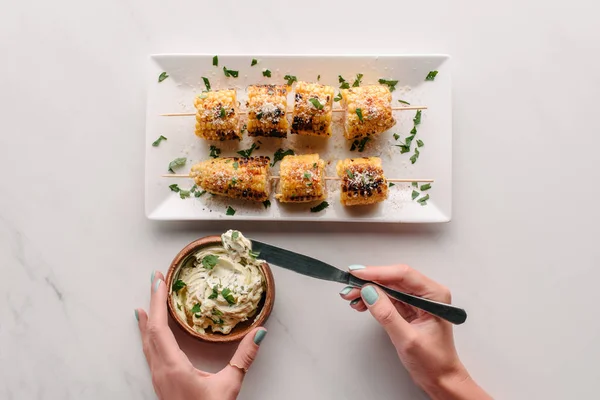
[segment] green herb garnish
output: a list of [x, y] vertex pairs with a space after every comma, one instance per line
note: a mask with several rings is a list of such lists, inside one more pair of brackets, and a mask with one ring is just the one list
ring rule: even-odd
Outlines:
[[179, 192], [180, 198], [182, 199], [189, 198], [191, 194], [190, 191], [181, 189]]
[[389, 182], [389, 183], [388, 187], [392, 187], [396, 185], [392, 182]]
[[414, 135], [410, 135], [412, 136], [408, 136], [405, 140], [405, 145], [410, 148], [410, 147], [412, 143], [413, 138], [414, 140]]
[[216, 54], [213, 58], [212, 65], [214, 66], [218, 66], [218, 57]]
[[364, 74], [358, 73], [354, 82], [352, 85], [352, 87], [358, 87], [360, 86], [363, 75]]
[[245, 150], [241, 150], [237, 152], [238, 154], [245, 158], [249, 158], [256, 147], [257, 146], [254, 142], [250, 148]]
[[397, 101], [403, 104], [410, 105], [410, 103], [403, 100], [399, 100]]
[[221, 149], [216, 147], [217, 146], [211, 145], [210, 147], [210, 151], [209, 156], [213, 158], [218, 158], [221, 153]]
[[218, 261], [219, 257], [215, 255], [208, 255], [204, 257], [203, 258], [201, 262], [205, 269], [209, 269], [209, 270], [213, 269], [216, 265]]
[[165, 72], [163, 72], [159, 75], [158, 80], [159, 83], [163, 81], [170, 76]]
[[262, 71], [262, 75], [265, 77], [269, 77], [269, 79], [272, 75], [271, 76], [271, 71], [267, 69], [266, 69]]
[[422, 205], [426, 205], [426, 203], [430, 196], [429, 195], [428, 193], [426, 196], [425, 194], [425, 196], [418, 199], [417, 202], [421, 204]]
[[235, 215], [236, 211], [235, 209], [234, 209], [230, 206], [229, 205], [226, 211], [226, 215], [231, 216]]
[[221, 105], [219, 113], [219, 118], [225, 118], [226, 116], [226, 112], [225, 110]]
[[172, 286], [172, 291], [174, 291], [176, 293], [187, 285], [186, 284], [184, 281], [178, 279], [178, 280], [175, 281]]
[[159, 146], [160, 142], [168, 139], [165, 136], [161, 135], [160, 134], [159, 138], [152, 143], [152, 146], [155, 147]]
[[400, 137], [400, 135], [396, 133], [394, 133], [393, 136], [395, 140], [398, 140]]
[[257, 59], [252, 59], [251, 64], [251, 66], [253, 66], [257, 64], [258, 63]]
[[414, 187], [418, 187], [418, 182], [412, 182], [411, 186]]
[[431, 185], [432, 184], [429, 183], [421, 185], [420, 190], [423, 191], [429, 190], [431, 187]]
[[249, 250], [249, 256], [254, 259], [256, 259], [260, 256], [260, 252], [255, 252], [251, 250]]
[[223, 313], [217, 309], [216, 308], [211, 311], [212, 315], [220, 317], [221, 316], [223, 316]]
[[438, 72], [437, 70], [433, 71], [430, 71], [426, 77], [425, 80], [428, 81], [434, 81], [435, 77], [437, 76]]
[[203, 191], [196, 191], [194, 194], [195, 197], [198, 198], [200, 197], [206, 193], [206, 190], [201, 190]]
[[[417, 110], [415, 117], [414, 116], [413, 120], [415, 127], [413, 128], [415, 131], [416, 134], [416, 126], [420, 124], [421, 122], [421, 110]], [[411, 132], [412, 134], [412, 131]]]
[[238, 178], [237, 177], [233, 177], [231, 181], [231, 185], [229, 186], [233, 186], [237, 184], [238, 180]]
[[417, 138], [417, 142], [416, 140], [418, 147], [422, 147], [424, 146], [424, 142], [422, 140], [418, 139]]
[[271, 204], [270, 200], [265, 200], [264, 202], [263, 200], [263, 205], [265, 208], [265, 209], [271, 206]]
[[348, 170], [346, 170], [347, 176], [351, 179], [355, 178], [354, 177], [354, 173], [352, 171]]
[[349, 89], [350, 87], [349, 83], [345, 81], [345, 79], [340, 75], [339, 74], [338, 79], [340, 84], [340, 89]]
[[412, 193], [412, 200], [416, 199], [419, 195], [420, 193], [415, 190], [413, 190]]
[[318, 205], [314, 207], [310, 208], [310, 212], [316, 213], [314, 212], [319, 212], [329, 207], [329, 203], [326, 201], [324, 201]]
[[320, 73], [317, 77], [317, 81], [320, 81], [321, 74], [320, 76]]
[[398, 80], [392, 80], [380, 79], [377, 81], [381, 84], [388, 86], [390, 92], [393, 92], [395, 89], [396, 84], [397, 86]]
[[360, 108], [356, 108], [356, 113], [358, 117], [361, 122], [364, 122], [363, 118], [362, 109]]
[[174, 192], [178, 192], [180, 191], [180, 187], [179, 189], [178, 184], [171, 184], [173, 185], [169, 185], [169, 188], [172, 189], [170, 190]]
[[232, 234], [232, 240], [237, 240], [239, 237], [239, 232], [237, 231], [233, 231]]
[[200, 303], [196, 303], [191, 309], [190, 312], [193, 314], [199, 313], [201, 310], [201, 305]]
[[400, 147], [401, 151], [401, 155], [402, 154], [410, 152], [410, 147], [404, 144], [400, 145], [397, 145], [395, 146]]
[[179, 158], [177, 158], [170, 162], [168, 167], [168, 171], [174, 173], [175, 173], [174, 169], [179, 168], [185, 165], [187, 161], [187, 158], [183, 157]]
[[194, 193], [198, 188], [198, 187], [195, 183], [190, 190], [191, 193]]
[[317, 110], [321, 110], [325, 107], [319, 102], [319, 99], [315, 98], [308, 99]]
[[211, 87], [209, 79], [205, 77], [202, 77], [203, 80], [206, 87], [207, 92], [208, 91], [211, 91]]
[[263, 113], [264, 112], [260, 111], [256, 113], [256, 117], [259, 121], [262, 117], [263, 115]]
[[312, 178], [312, 174], [309, 172], [305, 172], [304, 175], [304, 179], [310, 179]]
[[296, 76], [286, 75], [283, 77], [285, 78], [283, 79], [287, 81], [287, 85], [290, 86], [295, 82], [297, 82], [297, 78]]
[[293, 155], [295, 154], [293, 150], [289, 149], [284, 151], [284, 150], [280, 148], [274, 153], [273, 162], [271, 163], [271, 167], [273, 167], [277, 162], [282, 160], [285, 156], [289, 155]]
[[209, 295], [208, 299], [215, 299], [217, 298], [219, 293], [218, 292], [218, 285], [214, 285], [212, 289], [212, 293]]
[[239, 168], [239, 164], [236, 160], [233, 164], [233, 168], [237, 170]]
[[231, 77], [238, 78], [239, 74], [239, 71], [233, 70], [231, 70], [227, 69], [224, 65], [223, 70], [226, 77]]
[[341, 93], [338, 93], [334, 98], [334, 102], [338, 102], [338, 101], [342, 100], [342, 96]]
[[411, 163], [414, 164], [415, 164], [420, 154], [420, 153], [418, 149], [419, 148], [415, 148], [415, 153], [410, 158]]
[[232, 294], [231, 295], [231, 290], [228, 288], [224, 288], [221, 292], [221, 294], [229, 304], [230, 305], [232, 305], [236, 303], [236, 301]]

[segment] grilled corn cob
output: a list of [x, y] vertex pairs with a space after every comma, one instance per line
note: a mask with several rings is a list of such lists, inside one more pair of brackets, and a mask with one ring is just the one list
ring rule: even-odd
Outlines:
[[247, 108], [248, 116], [247, 129], [249, 136], [256, 136], [275, 137], [286, 138], [289, 125], [288, 121], [286, 117], [288, 86], [284, 85], [252, 85], [247, 88], [248, 95]]
[[241, 139], [241, 134], [239, 124], [238, 103], [236, 99], [236, 92], [233, 89], [223, 90], [204, 92], [197, 96], [193, 102], [197, 110], [196, 117], [196, 125], [195, 134], [199, 137], [209, 140], [221, 140]]
[[338, 176], [341, 178], [341, 191], [340, 200], [343, 205], [347, 206], [372, 204], [383, 201], [387, 198], [388, 192], [388, 184], [381, 165], [381, 159], [377, 157], [365, 157], [360, 158], [340, 160], [336, 167]]
[[325, 168], [325, 162], [319, 158], [319, 154], [311, 154], [307, 155], [291, 155], [285, 156], [281, 162], [280, 171], [279, 193], [274, 196], [281, 202], [310, 202], [320, 200], [324, 200], [326, 196], [326, 189], [324, 176]]
[[210, 193], [217, 195], [221, 195], [232, 198], [240, 198], [255, 201], [264, 201], [268, 199], [270, 194], [270, 158], [261, 156], [260, 157], [240, 158], [236, 157], [220, 158], [204, 161], [197, 164], [192, 167], [190, 175], [198, 186]]
[[352, 140], [371, 135], [375, 135], [383, 132], [394, 126], [396, 122], [393, 116], [392, 111], [391, 102], [392, 98], [391, 93], [387, 87], [380, 85], [371, 85], [369, 86], [355, 87], [341, 90], [342, 102], [342, 107], [346, 108], [346, 113], [344, 127], [344, 135], [346, 139]]
[[334, 94], [334, 88], [330, 86], [326, 86], [314, 83], [302, 82], [298, 82], [295, 91], [295, 100], [291, 132], [293, 134], [320, 136], [331, 136], [332, 109]]

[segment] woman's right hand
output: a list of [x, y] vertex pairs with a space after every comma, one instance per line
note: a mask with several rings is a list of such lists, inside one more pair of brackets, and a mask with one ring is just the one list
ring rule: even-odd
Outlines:
[[[339, 293], [343, 298], [350, 301], [351, 307], [359, 311], [369, 310], [372, 315], [385, 329], [396, 349], [400, 359], [415, 382], [434, 399], [491, 399], [473, 380], [460, 361], [454, 345], [452, 325], [437, 317], [388, 297], [383, 291], [374, 285], [366, 285], [360, 289], [346, 287]], [[451, 303], [451, 295], [448, 289], [406, 265], [364, 267], [360, 265], [354, 265], [349, 268], [351, 274], [359, 278], [375, 282], [393, 289], [440, 302]]]

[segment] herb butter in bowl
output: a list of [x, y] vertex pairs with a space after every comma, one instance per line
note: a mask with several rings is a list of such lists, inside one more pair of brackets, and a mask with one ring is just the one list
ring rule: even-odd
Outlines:
[[195, 241], [186, 246], [175, 258], [171, 264], [166, 279], [169, 288], [168, 307], [173, 319], [190, 335], [201, 340], [211, 342], [232, 342], [241, 340], [254, 327], [264, 324], [272, 310], [275, 293], [274, 279], [267, 263], [259, 258], [259, 254], [252, 252], [251, 242], [238, 231], [230, 230], [220, 236], [210, 236]]

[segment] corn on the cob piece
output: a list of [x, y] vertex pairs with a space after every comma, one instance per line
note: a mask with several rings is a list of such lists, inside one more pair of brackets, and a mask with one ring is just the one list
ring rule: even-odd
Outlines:
[[285, 85], [252, 85], [247, 88], [248, 95], [247, 108], [248, 116], [247, 129], [249, 136], [254, 136], [277, 137], [286, 138], [289, 125], [286, 115], [287, 105], [287, 96], [289, 87]]
[[324, 200], [326, 196], [326, 188], [324, 176], [325, 168], [325, 162], [319, 158], [319, 154], [310, 154], [306, 155], [291, 155], [285, 156], [281, 162], [280, 168], [279, 193], [274, 197], [281, 202], [295, 202], [297, 203]]
[[232, 89], [215, 91], [203, 92], [195, 98], [194, 103], [197, 110], [196, 117], [196, 125], [195, 134], [199, 137], [209, 140], [221, 140], [242, 139], [240, 129], [238, 107], [238, 103], [236, 99], [236, 91]]
[[363, 205], [371, 204], [383, 201], [387, 198], [388, 192], [388, 184], [383, 171], [380, 158], [376, 157], [366, 157], [360, 158], [340, 160], [336, 167], [338, 176], [341, 178], [341, 191], [340, 200], [342, 204], [346, 206]]
[[342, 101], [342, 105], [346, 110], [344, 129], [344, 135], [346, 139], [352, 140], [371, 135], [375, 135], [383, 132], [394, 126], [396, 122], [393, 116], [391, 103], [392, 99], [391, 93], [387, 87], [380, 85], [371, 85], [369, 86], [355, 87], [341, 90]]
[[319, 136], [331, 136], [332, 109], [334, 94], [334, 88], [331, 86], [326, 86], [314, 83], [302, 82], [298, 82], [295, 89], [295, 100], [291, 132], [293, 134]]
[[270, 194], [270, 161], [269, 157], [260, 156], [260, 157], [241, 158], [237, 157], [221, 158], [214, 159], [201, 162], [193, 166], [190, 174], [197, 185], [212, 194], [226, 196], [232, 198], [239, 198], [254, 201], [264, 201], [268, 199]]

